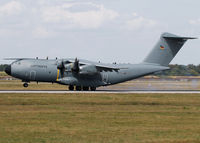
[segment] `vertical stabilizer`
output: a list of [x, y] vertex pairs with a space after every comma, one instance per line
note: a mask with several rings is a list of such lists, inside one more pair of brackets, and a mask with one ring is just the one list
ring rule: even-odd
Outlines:
[[169, 64], [188, 39], [195, 39], [197, 38], [187, 37], [181, 37], [173, 34], [167, 33], [163, 33], [160, 38], [160, 39], [148, 56], [147, 56], [143, 62], [147, 63], [158, 64], [162, 66], [168, 66]]

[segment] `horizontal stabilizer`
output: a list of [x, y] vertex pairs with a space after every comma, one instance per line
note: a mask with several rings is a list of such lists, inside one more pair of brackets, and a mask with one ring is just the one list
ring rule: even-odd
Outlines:
[[172, 34], [168, 33], [165, 33], [161, 36], [164, 38], [174, 40], [172, 39], [176, 40], [180, 40], [178, 39], [182, 40], [186, 40], [195, 39], [199, 39], [196, 37], [183, 37]]

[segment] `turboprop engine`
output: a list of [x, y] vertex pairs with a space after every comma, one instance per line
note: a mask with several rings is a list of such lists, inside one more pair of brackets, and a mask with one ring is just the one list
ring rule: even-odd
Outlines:
[[83, 65], [85, 66], [81, 66], [80, 69], [79, 74], [84, 75], [93, 75], [98, 73], [97, 69], [95, 65]]
[[61, 72], [62, 77], [64, 77], [64, 72], [67, 71], [65, 72], [70, 72], [82, 75], [93, 75], [97, 73], [98, 73], [98, 71], [95, 65], [81, 65], [79, 64], [79, 60], [76, 58], [74, 62], [64, 61], [60, 62], [57, 67]]

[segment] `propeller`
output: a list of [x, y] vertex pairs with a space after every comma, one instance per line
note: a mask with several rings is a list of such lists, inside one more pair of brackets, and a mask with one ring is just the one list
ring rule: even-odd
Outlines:
[[[61, 76], [63, 79], [66, 68], [68, 68], [70, 65], [69, 64], [71, 63], [71, 67], [69, 68], [71, 68], [71, 72], [78, 73], [79, 73], [80, 69], [79, 60], [76, 58], [74, 62], [72, 63], [68, 61], [66, 61], [62, 60], [57, 66], [57, 69], [59, 69], [61, 73]], [[66, 65], [67, 63], [68, 65]]]
[[72, 65], [72, 69], [71, 67], [72, 72], [78, 73], [80, 70], [79, 59], [78, 61], [77, 57]]
[[62, 60], [60, 64], [58, 64], [57, 68], [61, 70], [61, 69], [65, 68], [64, 61]]
[[61, 73], [61, 77], [64, 77], [65, 67], [65, 65], [63, 59], [59, 65], [58, 63], [57, 69], [59, 69]]

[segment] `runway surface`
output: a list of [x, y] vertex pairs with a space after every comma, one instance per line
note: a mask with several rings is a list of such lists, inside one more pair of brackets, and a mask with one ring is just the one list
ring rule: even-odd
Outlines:
[[190, 91], [186, 90], [188, 91], [180, 90], [161, 90], [163, 91], [156, 90], [152, 91], [154, 90], [105, 90], [89, 91], [66, 91], [62, 90], [64, 91], [50, 90], [52, 91], [48, 90], [42, 90], [38, 91], [34, 90], [0, 90], [0, 93], [34, 93], [39, 94], [44, 93], [55, 94], [59, 94], [76, 93], [91, 93], [95, 94], [96, 93], [100, 94], [104, 93], [109, 94], [109, 93], [111, 94], [115, 93], [116, 94], [129, 94], [133, 93], [138, 94], [146, 94], [153, 93], [157, 94], [161, 93], [166, 94], [172, 94], [176, 93], [183, 94], [200, 94], [200, 91]]

